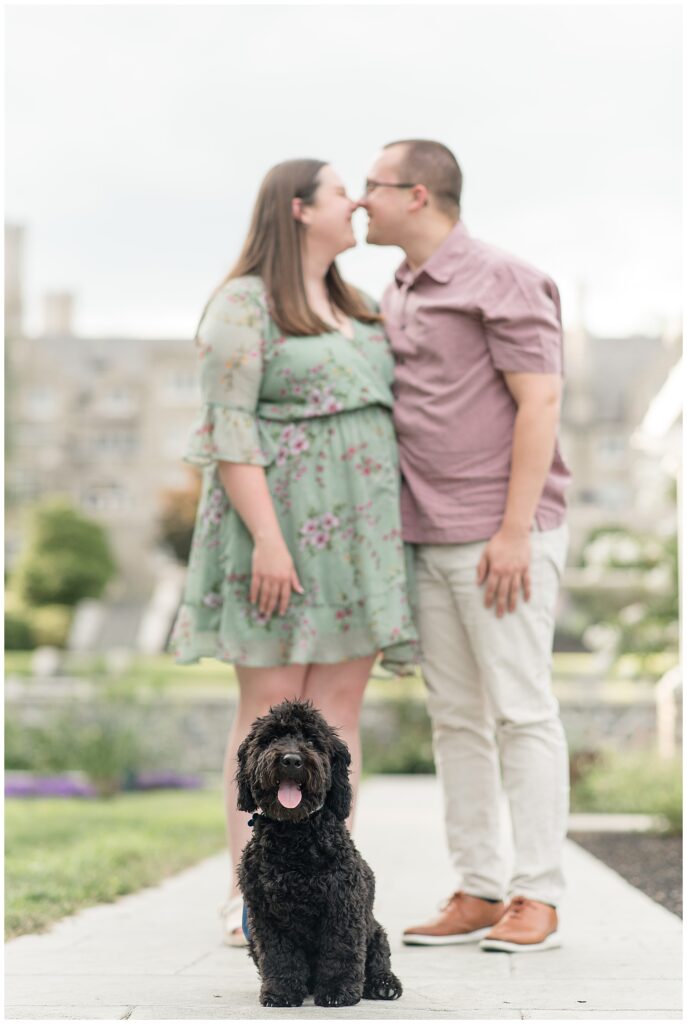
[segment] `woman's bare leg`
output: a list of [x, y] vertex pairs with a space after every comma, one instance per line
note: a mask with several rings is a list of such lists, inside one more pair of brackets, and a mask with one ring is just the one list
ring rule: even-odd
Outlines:
[[235, 780], [238, 747], [248, 733], [255, 718], [266, 714], [270, 707], [285, 700], [302, 697], [307, 665], [288, 665], [275, 667], [259, 668], [235, 666], [240, 688], [239, 702], [236, 715], [229, 734], [224, 761], [224, 789], [227, 836], [232, 865], [232, 879], [230, 898], [239, 892], [236, 871], [244, 846], [250, 837], [251, 831], [247, 824], [248, 814], [237, 809], [237, 791]]
[[311, 700], [330, 725], [338, 729], [341, 737], [348, 745], [351, 755], [351, 771], [350, 778], [353, 791], [353, 802], [347, 824], [351, 832], [362, 764], [360, 733], [360, 714], [363, 696], [377, 655], [373, 655], [334, 664], [324, 664], [318, 663], [308, 666], [302, 698]]

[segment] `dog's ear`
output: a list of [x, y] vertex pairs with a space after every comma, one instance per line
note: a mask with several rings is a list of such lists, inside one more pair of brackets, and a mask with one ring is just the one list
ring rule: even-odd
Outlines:
[[347, 745], [336, 736], [332, 740], [331, 771], [331, 785], [325, 800], [325, 804], [335, 815], [340, 820], [346, 820], [350, 812], [352, 799], [352, 792], [349, 780], [349, 767], [352, 760]]
[[235, 778], [238, 793], [237, 802], [237, 806], [240, 811], [252, 812], [257, 810], [257, 805], [253, 797], [249, 782], [249, 776], [247, 766], [247, 759], [251, 736], [245, 738], [239, 747], [237, 753], [238, 769]]

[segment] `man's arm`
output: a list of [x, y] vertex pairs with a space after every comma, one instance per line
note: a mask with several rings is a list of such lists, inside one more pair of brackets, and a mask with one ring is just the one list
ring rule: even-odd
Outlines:
[[560, 409], [562, 386], [561, 377], [557, 374], [521, 373], [504, 372], [504, 379], [517, 405], [513, 436], [510, 478], [505, 511], [500, 529], [491, 539], [484, 552], [477, 571], [478, 584], [486, 582], [485, 605], [490, 608], [495, 602], [497, 618], [515, 609], [521, 587], [526, 601], [530, 595], [530, 545], [529, 536], [535, 511], [553, 460]]

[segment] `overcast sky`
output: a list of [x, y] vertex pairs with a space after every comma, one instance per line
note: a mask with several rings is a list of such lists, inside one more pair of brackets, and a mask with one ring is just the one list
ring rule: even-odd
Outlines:
[[[260, 178], [272, 164], [291, 157], [311, 156], [331, 161], [356, 196], [378, 146], [396, 137], [435, 137], [453, 148], [465, 174], [463, 218], [471, 234], [517, 253], [551, 273], [561, 286], [566, 323], [576, 321], [578, 284], [585, 284], [586, 322], [600, 334], [655, 330], [680, 315], [681, 10], [679, 6], [270, 6], [6, 7], [6, 220], [27, 225], [25, 269], [29, 330], [41, 327], [43, 292], [66, 289], [77, 294], [76, 325], [80, 334], [191, 335], [206, 296], [237, 256]], [[360, 245], [340, 260], [347, 278], [379, 296], [400, 256], [398, 250], [364, 246], [364, 212], [356, 213]]]

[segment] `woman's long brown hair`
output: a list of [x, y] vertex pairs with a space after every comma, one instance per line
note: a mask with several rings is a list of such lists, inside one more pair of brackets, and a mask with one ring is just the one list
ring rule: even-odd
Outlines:
[[[301, 234], [305, 227], [292, 214], [292, 198], [300, 198], [305, 206], [313, 204], [319, 183], [318, 174], [327, 162], [311, 159], [300, 159], [282, 162], [271, 169], [263, 180], [256, 201], [248, 234], [237, 262], [217, 290], [233, 278], [256, 274], [262, 278], [268, 298], [271, 316], [284, 334], [300, 336], [331, 332], [333, 328], [313, 312], [307, 301], [304, 281], [301, 250]], [[379, 322], [382, 318], [370, 309], [360, 294], [343, 280], [333, 261], [324, 279], [332, 306], [347, 316], [366, 322]]]

